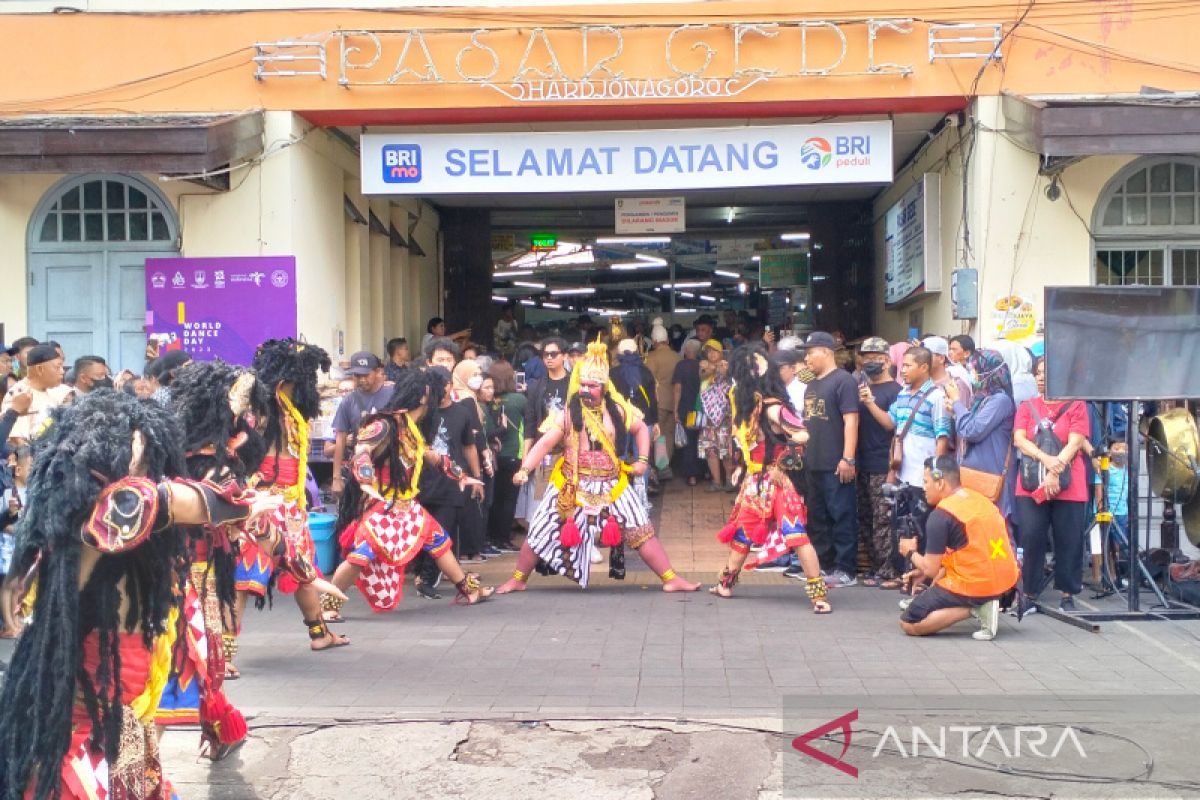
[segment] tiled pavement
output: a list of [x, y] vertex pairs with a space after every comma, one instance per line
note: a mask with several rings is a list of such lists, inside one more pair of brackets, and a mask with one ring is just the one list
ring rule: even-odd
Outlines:
[[[1041, 616], [1001, 622], [1001, 635], [992, 643], [975, 642], [966, 623], [948, 633], [920, 640], [903, 636], [897, 628], [897, 594], [859, 586], [831, 591], [834, 615], [814, 617], [797, 582], [777, 574], [748, 575], [732, 601], [719, 600], [705, 591], [690, 595], [663, 594], [654, 576], [631, 553], [628, 579], [622, 583], [602, 577], [584, 592], [563, 579], [534, 576], [529, 590], [472, 607], [451, 606], [452, 587], [443, 587], [445, 600], [427, 602], [409, 588], [399, 610], [373, 615], [356, 595], [344, 610], [350, 621], [337, 627], [353, 639], [352, 647], [310, 655], [298, 613], [288, 598], [280, 596], [271, 612], [248, 614], [238, 663], [245, 677], [228, 687], [232, 699], [247, 712], [284, 717], [364, 718], [378, 716], [450, 717], [657, 716], [776, 716], [785, 695], [1116, 694], [1130, 690], [1147, 694], [1200, 693], [1200, 623], [1106, 623], [1098, 635]], [[714, 538], [731, 504], [731, 495], [713, 495], [677, 486], [656, 501], [664, 544], [680, 574], [711, 583], [727, 552]], [[481, 571], [490, 582], [501, 582], [512, 568], [513, 555], [490, 560]]]

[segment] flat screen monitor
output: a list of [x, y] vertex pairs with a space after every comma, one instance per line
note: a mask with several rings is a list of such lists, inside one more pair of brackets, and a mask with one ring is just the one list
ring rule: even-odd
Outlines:
[[1047, 287], [1045, 291], [1045, 351], [1047, 362], [1047, 395], [1053, 399], [1125, 400], [1158, 400], [1200, 398], [1200, 287]]

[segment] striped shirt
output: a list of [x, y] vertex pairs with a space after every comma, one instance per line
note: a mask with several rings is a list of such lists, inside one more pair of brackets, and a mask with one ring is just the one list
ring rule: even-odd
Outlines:
[[903, 459], [899, 476], [902, 482], [916, 486], [923, 485], [924, 460], [936, 455], [936, 439], [951, 436], [951, 418], [946, 414], [944, 406], [944, 392], [928, 379], [925, 384], [916, 392], [905, 386], [890, 407], [888, 412], [896, 426], [896, 436], [902, 432], [917, 404], [917, 396], [924, 394], [903, 442]]

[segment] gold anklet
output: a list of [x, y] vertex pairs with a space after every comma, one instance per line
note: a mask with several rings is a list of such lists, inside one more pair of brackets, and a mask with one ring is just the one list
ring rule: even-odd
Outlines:
[[677, 577], [677, 573], [672, 569], [668, 568], [670, 569], [667, 570], [659, 576], [661, 581], [665, 583], [669, 582]]
[[527, 582], [528, 577], [528, 573], [522, 571], [518, 569], [514, 569], [512, 575], [512, 579], [521, 583]]

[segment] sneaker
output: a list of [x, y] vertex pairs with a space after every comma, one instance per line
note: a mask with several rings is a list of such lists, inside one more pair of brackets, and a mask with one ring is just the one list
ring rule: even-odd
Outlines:
[[901, 610], [906, 610], [910, 606], [914, 599], [910, 597], [906, 597], [898, 601], [898, 605]]
[[708, 493], [718, 493], [724, 491], [724, 489], [721, 484], [715, 483], [710, 483], [710, 485], [704, 490]]
[[999, 615], [999, 600], [993, 600], [975, 608], [971, 608], [970, 614], [980, 621], [980, 629], [972, 633], [973, 639], [981, 641], [989, 641], [995, 638], [998, 631]]
[[488, 557], [493, 557], [502, 555], [502, 551], [496, 547], [491, 545], [486, 545], [482, 551], [482, 555]]
[[426, 599], [431, 600], [441, 599], [441, 595], [437, 592], [435, 588], [423, 582], [416, 582], [415, 587], [417, 592]]
[[1062, 597], [1060, 601], [1059, 610], [1060, 612], [1069, 613], [1075, 613], [1077, 609], [1072, 596], [1068, 595]]
[[1026, 616], [1032, 615], [1037, 613], [1038, 609], [1035, 601], [1025, 598], [1021, 598], [1010, 611], [1010, 614], [1017, 617], [1019, 622]]
[[590, 560], [592, 564], [600, 564], [604, 562], [604, 557], [596, 547], [591, 547]]
[[511, 542], [499, 543], [496, 547], [501, 553], [515, 553], [520, 551], [520, 547]]
[[858, 583], [856, 578], [840, 570], [834, 570], [829, 575], [826, 582], [829, 588], [842, 588], [855, 586]]
[[802, 567], [798, 565], [790, 566], [783, 570], [783, 576], [800, 580], [805, 580], [806, 578]]

